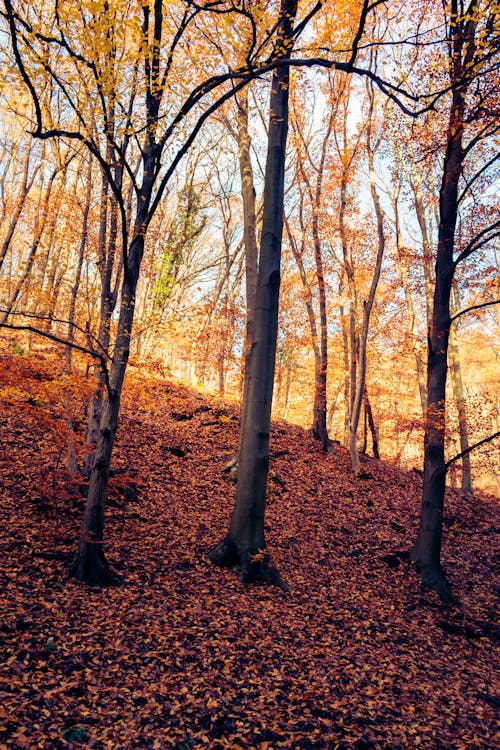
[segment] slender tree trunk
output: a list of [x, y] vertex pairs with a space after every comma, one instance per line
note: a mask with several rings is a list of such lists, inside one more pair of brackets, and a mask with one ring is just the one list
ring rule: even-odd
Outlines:
[[78, 257], [73, 286], [72, 286], [68, 317], [67, 339], [68, 343], [65, 350], [65, 357], [67, 366], [71, 368], [72, 354], [72, 349], [71, 344], [74, 340], [75, 329], [74, 326], [77, 300], [86, 248], [88, 240], [88, 226], [91, 203], [92, 184], [91, 179], [92, 174], [91, 163], [88, 168], [85, 204], [83, 209], [82, 230]]
[[371, 119], [373, 111], [373, 92], [371, 92], [371, 101], [370, 122], [367, 133], [367, 148], [370, 176], [370, 185], [372, 200], [374, 206], [377, 224], [377, 252], [374, 271], [367, 300], [363, 301], [363, 317], [361, 334], [359, 338], [358, 365], [355, 391], [350, 422], [350, 453], [352, 469], [356, 476], [361, 476], [362, 473], [357, 442], [357, 434], [361, 407], [365, 389], [368, 332], [371, 312], [380, 276], [385, 246], [385, 240], [383, 224], [384, 217], [375, 183], [374, 152], [370, 141], [371, 125]]
[[[347, 286], [349, 306], [348, 320], [349, 362], [349, 396], [348, 400], [349, 408], [349, 421], [351, 425], [356, 390], [357, 372], [358, 344], [358, 339], [356, 329], [356, 320], [357, 298], [355, 280], [354, 268], [351, 249], [347, 240], [347, 234], [345, 224], [345, 215], [347, 204], [347, 172], [345, 167], [342, 172], [340, 198], [339, 224], [343, 256], [345, 273], [347, 278]], [[349, 428], [349, 446], [351, 439], [351, 428]]]
[[423, 266], [425, 285], [426, 313], [427, 322], [429, 327], [431, 321], [433, 300], [433, 282], [432, 259], [432, 253], [425, 209], [420, 184], [420, 179], [416, 174], [417, 168], [412, 164], [413, 173], [410, 183], [414, 192], [414, 199], [417, 218], [422, 238], [423, 256]]
[[392, 199], [395, 222], [396, 244], [396, 262], [399, 272], [404, 293], [409, 321], [409, 328], [412, 344], [412, 348], [415, 359], [419, 394], [422, 412], [422, 417], [425, 418], [426, 406], [426, 398], [425, 365], [421, 350], [421, 344], [418, 333], [416, 315], [411, 291], [410, 276], [403, 249], [400, 240], [400, 228], [398, 198], [398, 194], [393, 194]]
[[[76, 306], [84, 258], [88, 240], [88, 223], [90, 211], [92, 186], [91, 179], [92, 170], [90, 162], [87, 176], [86, 197], [83, 213], [82, 230], [78, 257], [73, 286], [71, 292], [70, 304], [68, 313], [67, 344], [65, 350], [65, 370], [68, 376], [72, 373], [72, 345], [75, 333], [75, 320]], [[67, 391], [65, 397], [66, 420], [68, 431], [67, 466], [70, 476], [74, 477], [78, 470], [71, 410], [71, 401], [69, 388]]]
[[70, 569], [70, 575], [87, 583], [102, 586], [112, 583], [114, 579], [103, 551], [104, 519], [111, 457], [117, 430], [121, 393], [130, 351], [130, 339], [133, 323], [135, 303], [135, 293], [144, 246], [144, 233], [139, 232], [131, 243], [129, 267], [123, 277], [120, 312], [115, 347], [109, 377], [109, 383], [101, 414], [99, 430], [93, 464], [91, 470], [86, 508], [81, 526], [80, 537], [76, 553]]
[[[264, 520], [269, 459], [269, 439], [277, 339], [281, 249], [283, 224], [284, 176], [288, 116], [289, 70], [284, 64], [273, 73], [270, 103], [270, 119], [264, 190], [264, 212], [256, 295], [254, 340], [249, 357], [246, 376], [248, 380], [248, 404], [241, 437], [236, 501], [227, 535], [210, 554], [211, 562], [224, 567], [239, 565], [243, 582], [263, 580], [285, 587], [277, 571], [270, 566], [264, 537]], [[292, 48], [291, 38], [298, 0], [282, 0], [281, 11], [280, 56], [286, 56]]]
[[367, 455], [367, 440], [368, 424], [366, 404], [365, 399], [363, 402], [363, 435], [362, 446], [361, 451], [363, 455]]
[[[328, 353], [327, 319], [326, 298], [326, 290], [318, 225], [318, 208], [313, 207], [313, 216], [312, 227], [319, 301], [320, 325], [320, 353], [319, 360], [316, 364], [316, 369], [314, 403], [314, 413], [312, 431], [313, 436], [320, 445], [321, 450], [328, 451], [330, 444], [327, 427], [327, 387]], [[319, 200], [318, 193], [315, 198]]]
[[446, 396], [447, 364], [450, 324], [450, 299], [455, 268], [453, 254], [458, 205], [458, 184], [462, 172], [463, 160], [462, 138], [463, 132], [464, 92], [460, 89], [453, 90], [442, 182], [440, 192], [438, 241], [431, 326], [428, 339], [427, 402], [424, 443], [424, 471], [422, 504], [418, 534], [410, 556], [425, 585], [437, 592], [443, 601], [453, 601], [452, 593], [441, 567], [441, 549], [446, 471], [444, 451], [446, 418], [445, 412]]
[[450, 330], [449, 339], [450, 374], [458, 415], [458, 420], [460, 443], [460, 452], [464, 454], [461, 460], [462, 468], [461, 487], [464, 492], [471, 494], [472, 488], [470, 453], [466, 451], [469, 447], [467, 415], [466, 404], [461, 371], [459, 350], [456, 325], [452, 325]]
[[256, 202], [256, 196], [250, 152], [251, 142], [248, 127], [248, 93], [246, 88], [238, 97], [237, 106], [237, 120], [238, 128], [237, 132], [239, 163], [243, 209], [243, 226], [245, 253], [246, 308], [247, 316], [246, 324], [245, 361], [247, 361], [253, 338], [253, 334], [258, 265]]
[[290, 399], [290, 395], [292, 380], [292, 367], [290, 362], [286, 360], [285, 365], [285, 392], [283, 410], [283, 419], [287, 421]]
[[29, 166], [31, 151], [31, 145], [32, 141], [29, 137], [27, 150], [25, 154], [23, 181], [7, 231], [0, 248], [0, 270], [9, 250], [13, 237], [24, 207], [27, 198], [41, 165], [42, 159], [37, 163], [33, 170], [30, 178], [29, 175]]
[[[220, 399], [224, 399], [225, 393], [225, 352], [223, 348], [219, 353], [217, 359], [218, 381], [218, 395]], [[224, 346], [224, 344], [221, 345]]]
[[[109, 189], [107, 180], [103, 172], [101, 180], [100, 211], [98, 245], [98, 266], [101, 278], [100, 314], [98, 340], [107, 352], [110, 343], [107, 339], [107, 334], [109, 327], [106, 321], [106, 302], [107, 296], [104, 289], [103, 269], [106, 255]], [[88, 448], [83, 465], [83, 474], [89, 476], [91, 471], [98, 437], [104, 385], [103, 375], [101, 370], [96, 363], [93, 369], [93, 376], [95, 380], [95, 388], [88, 405], [87, 426], [87, 444]]]
[[376, 459], [380, 459], [378, 435], [368, 394], [365, 386], [364, 399], [365, 411], [367, 419], [369, 429], [371, 434], [372, 440], [372, 446], [373, 454]]
[[24, 264], [24, 270], [22, 274], [19, 278], [5, 310], [0, 319], [0, 324], [5, 323], [13, 310], [21, 295], [23, 287], [30, 276], [48, 219], [49, 213], [51, 195], [55, 180], [60, 168], [56, 168], [49, 179], [46, 191], [43, 200], [42, 216], [36, 221], [33, 241], [26, 261]]
[[238, 452], [233, 461], [234, 466], [238, 465], [241, 449], [241, 442], [248, 409], [248, 384], [249, 380], [246, 375], [249, 365], [249, 358], [254, 339], [255, 313], [258, 266], [256, 195], [251, 158], [251, 141], [248, 129], [248, 92], [246, 88], [237, 99], [237, 135], [241, 189], [243, 208], [243, 232], [245, 252], [246, 326], [244, 348], [244, 368], [242, 402], [240, 420], [240, 434]]
[[[323, 337], [319, 340], [317, 323], [314, 308], [312, 291], [307, 276], [303, 260], [305, 245], [305, 228], [302, 226], [302, 242], [299, 250], [288, 221], [285, 217], [285, 222], [289, 243], [297, 265], [304, 293], [304, 298], [311, 336], [315, 367], [315, 385], [313, 415], [313, 436], [321, 442], [320, 437], [322, 418], [322, 397], [326, 398], [326, 376], [323, 381], [322, 373], [327, 373], [323, 366], [324, 362], [322, 355], [321, 344]], [[325, 437], [328, 441], [328, 433]], [[327, 351], [325, 347], [324, 354]]]
[[319, 346], [315, 346], [315, 383], [312, 434], [323, 451], [328, 451], [330, 444], [327, 427], [327, 383], [328, 361], [328, 344], [326, 290], [319, 227], [319, 214], [321, 207], [324, 171], [328, 145], [334, 122], [334, 111], [332, 107], [323, 140], [319, 163], [316, 169], [316, 183], [314, 189], [305, 169], [302, 158], [298, 158], [298, 170], [307, 189], [311, 206], [312, 218], [312, 233], [318, 292], [319, 314]]
[[143, 184], [137, 195], [138, 209], [131, 241], [128, 248], [121, 288], [121, 302], [113, 353], [101, 415], [93, 464], [91, 469], [86, 507], [81, 527], [77, 550], [69, 571], [70, 575], [86, 583], [103, 586], [113, 582], [114, 578], [103, 551], [104, 519], [111, 457], [116, 434], [122, 389], [130, 352], [130, 342], [134, 318], [136, 291], [144, 248], [147, 220], [154, 183], [158, 152], [153, 136], [148, 133], [147, 142], [143, 149]]
[[[103, 173], [101, 192], [101, 212], [100, 217], [98, 263], [101, 281], [100, 318], [98, 341], [103, 351], [108, 353], [110, 342], [110, 329], [112, 316], [116, 306], [117, 296], [113, 290], [112, 281], [117, 245], [118, 225], [118, 205], [115, 197], [109, 194], [109, 188], [106, 178]], [[88, 450], [84, 461], [83, 474], [89, 476], [93, 464], [95, 447], [97, 443], [104, 396], [105, 384], [102, 369], [96, 366], [95, 373], [95, 389], [89, 404], [87, 431], [87, 440]], [[122, 169], [118, 166], [115, 170], [115, 177], [118, 187], [122, 184]], [[108, 148], [108, 161], [112, 160], [112, 153]], [[109, 236], [108, 233], [108, 203], [110, 204], [109, 219]], [[120, 271], [118, 271], [117, 284]]]
[[[60, 282], [64, 274], [67, 263], [67, 254], [63, 257], [62, 250], [59, 245], [54, 246], [54, 239], [58, 217], [58, 211], [52, 211], [47, 234], [47, 251], [45, 255], [45, 261], [40, 276], [39, 286], [44, 292], [44, 301], [41, 306], [42, 315], [45, 319], [42, 323], [43, 330], [50, 332], [53, 323], [52, 318], [55, 312], [60, 290]], [[54, 200], [55, 205], [60, 205], [60, 198], [64, 185], [60, 185]]]
[[343, 345], [344, 365], [344, 417], [343, 440], [343, 447], [349, 448], [349, 428], [351, 408], [350, 392], [351, 376], [349, 354], [349, 348], [348, 325], [342, 304], [340, 307], [340, 315]]

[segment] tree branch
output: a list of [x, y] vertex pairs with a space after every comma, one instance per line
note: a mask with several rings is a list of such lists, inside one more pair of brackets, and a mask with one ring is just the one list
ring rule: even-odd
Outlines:
[[479, 169], [467, 182], [459, 197], [457, 202], [460, 203], [464, 200], [473, 184], [483, 173], [487, 171], [489, 167], [493, 165], [496, 161], [500, 159], [500, 152], [496, 154]]
[[454, 261], [454, 267], [456, 268], [458, 264], [487, 243], [500, 233], [500, 219], [478, 232], [474, 238], [472, 238]]
[[460, 310], [456, 313], [450, 318], [450, 324], [458, 318], [464, 314], [474, 310], [479, 309], [497, 304], [500, 304], [500, 299], [496, 299], [482, 303], [471, 306]]
[[[59, 323], [67, 325], [71, 324], [73, 328], [86, 336], [89, 341], [93, 341], [102, 350], [102, 354], [96, 354], [96, 356], [103, 356], [106, 358], [110, 359], [109, 355], [97, 337], [91, 334], [89, 330], [83, 328], [74, 322], [64, 319], [56, 318], [49, 315], [42, 315], [34, 313], [30, 313], [23, 311], [14, 311], [0, 308], [0, 313], [6, 313], [9, 315], [16, 315], [28, 318], [39, 320], [49, 321], [53, 323]], [[93, 348], [91, 351], [95, 351]]]
[[109, 375], [105, 356], [93, 350], [88, 349], [69, 340], [41, 330], [31, 325], [19, 325], [0, 322], [0, 327], [13, 330], [28, 331], [49, 339], [65, 346], [69, 346], [90, 356], [99, 361], [104, 375], [107, 392], [109, 397], [113, 397], [109, 379]]
[[445, 470], [453, 463], [477, 448], [492, 441], [500, 436], [500, 431], [497, 432], [488, 437], [481, 440], [466, 449], [460, 453], [456, 455], [445, 464]]

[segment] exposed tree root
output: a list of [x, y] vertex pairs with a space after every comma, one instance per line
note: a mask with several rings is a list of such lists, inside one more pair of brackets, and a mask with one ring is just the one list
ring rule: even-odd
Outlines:
[[258, 550], [241, 552], [235, 540], [229, 534], [209, 553], [208, 557], [212, 563], [222, 568], [238, 568], [240, 580], [245, 586], [255, 583], [262, 583], [271, 584], [286, 592], [290, 590], [277, 569], [270, 565], [270, 558], [265, 550]]
[[321, 451], [331, 455], [335, 455], [333, 444], [328, 435], [328, 432], [321, 429], [317, 429], [313, 426], [310, 431], [313, 438], [318, 444]]
[[444, 603], [456, 606], [460, 606], [460, 600], [453, 595], [450, 585], [440, 567], [425, 564], [411, 558], [414, 567], [421, 577], [423, 586], [435, 592]]
[[208, 555], [210, 561], [219, 567], [224, 568], [232, 568], [239, 565], [239, 555], [235, 542], [227, 535]]

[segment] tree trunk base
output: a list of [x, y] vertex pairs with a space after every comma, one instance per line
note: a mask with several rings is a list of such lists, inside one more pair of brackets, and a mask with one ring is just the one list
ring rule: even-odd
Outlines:
[[440, 566], [426, 564], [421, 562], [410, 552], [410, 560], [413, 566], [421, 577], [423, 586], [435, 592], [444, 603], [457, 606], [461, 606], [458, 598], [453, 595], [451, 587], [444, 574]]
[[330, 439], [326, 430], [313, 426], [311, 429], [311, 433], [313, 438], [319, 445], [321, 451], [327, 453], [332, 454], [334, 453]]
[[211, 562], [221, 568], [238, 568], [240, 580], [244, 585], [259, 583], [271, 584], [286, 592], [290, 590], [277, 569], [270, 565], [270, 556], [263, 550], [247, 551], [241, 552], [236, 542], [228, 535], [209, 553], [208, 557]]
[[80, 544], [68, 572], [70, 577], [93, 586], [104, 587], [116, 585], [120, 582], [118, 578], [112, 571], [102, 549], [102, 544], [85, 542]]

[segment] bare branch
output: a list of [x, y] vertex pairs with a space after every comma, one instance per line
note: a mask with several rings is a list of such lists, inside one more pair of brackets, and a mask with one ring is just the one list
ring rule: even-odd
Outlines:
[[498, 304], [500, 304], [500, 299], [497, 299], [477, 304], [460, 310], [456, 313], [450, 318], [450, 324], [463, 315], [474, 310], [475, 310]]
[[445, 467], [446, 469], [453, 463], [477, 448], [492, 441], [500, 436], [500, 431], [497, 432], [488, 437], [481, 440], [469, 447], [446, 462]]
[[0, 327], [6, 328], [12, 330], [28, 331], [63, 345], [66, 347], [70, 347], [83, 353], [87, 354], [93, 358], [98, 360], [104, 375], [108, 395], [112, 397], [112, 392], [109, 379], [109, 375], [105, 356], [91, 349], [88, 349], [69, 340], [58, 336], [49, 332], [43, 331], [31, 325], [20, 325], [0, 322]]
[[473, 238], [469, 242], [454, 261], [455, 269], [458, 264], [480, 248], [488, 243], [500, 233], [500, 219], [482, 230]]
[[500, 159], [500, 152], [496, 154], [479, 169], [468, 181], [458, 199], [458, 203], [461, 203], [463, 201], [474, 182], [485, 172], [498, 160]]

